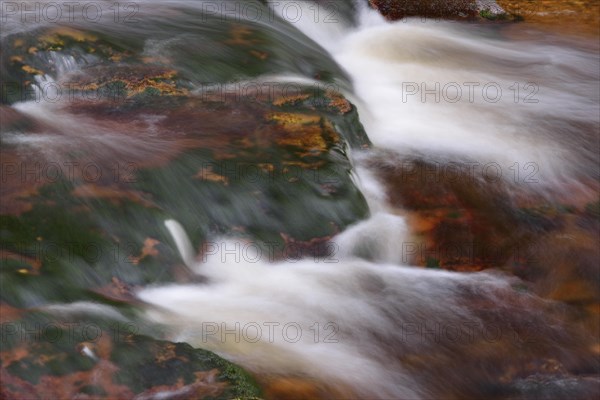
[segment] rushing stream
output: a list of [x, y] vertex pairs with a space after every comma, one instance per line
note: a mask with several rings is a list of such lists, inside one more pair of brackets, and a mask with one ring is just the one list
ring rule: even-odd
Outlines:
[[[600, 93], [598, 39], [565, 35], [522, 23], [467, 22], [417, 18], [389, 22], [365, 2], [140, 1], [126, 4], [95, 2], [105, 14], [94, 23], [83, 17], [57, 23], [21, 21], [18, 8], [3, 8], [2, 63], [3, 228], [2, 304], [22, 317], [28, 309], [68, 321], [96, 318], [135, 326], [135, 333], [208, 350], [248, 370], [269, 398], [482, 399], [593, 398], [599, 393], [598, 222]], [[3, 343], [20, 346], [11, 325], [16, 319], [3, 319]], [[87, 342], [83, 355], [97, 361], [103, 349]], [[92, 261], [80, 243], [96, 246]], [[182, 396], [163, 388], [162, 398]], [[4, 356], [3, 369], [17, 358]], [[96, 99], [83, 95], [96, 90]]]

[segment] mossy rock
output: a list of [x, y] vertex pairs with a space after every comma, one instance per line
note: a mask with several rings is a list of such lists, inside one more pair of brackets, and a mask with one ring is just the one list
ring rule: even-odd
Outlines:
[[0, 359], [3, 385], [0, 394], [4, 398], [20, 399], [47, 398], [73, 399], [158, 398], [167, 394], [176, 398], [221, 399], [255, 399], [261, 395], [261, 391], [251, 376], [242, 369], [210, 352], [193, 348], [187, 344], [155, 340], [143, 335], [133, 333], [138, 329], [134, 324], [106, 319], [62, 320], [40, 312], [29, 312], [15, 320], [3, 323], [2, 339], [3, 343]]
[[[0, 67], [3, 77], [3, 82], [0, 95], [0, 103], [8, 104], [37, 98], [32, 86], [38, 77], [49, 76], [61, 84], [65, 74], [81, 68], [113, 67], [154, 68], [176, 73], [179, 79], [199, 85], [246, 80], [261, 76], [281, 74], [293, 74], [326, 83], [334, 83], [347, 89], [351, 86], [349, 78], [324, 49], [304, 35], [291, 24], [274, 15], [265, 4], [257, 1], [253, 5], [260, 10], [263, 22], [226, 17], [191, 8], [181, 12], [175, 11], [166, 15], [144, 15], [144, 30], [137, 24], [88, 24], [82, 27], [76, 23], [53, 24], [23, 33], [6, 34], [2, 39], [3, 57]], [[126, 78], [124, 83], [132, 83]]]
[[[46, 26], [24, 34], [15, 33], [2, 38], [6, 54], [0, 67], [9, 79], [29, 86], [46, 75], [60, 77], [59, 83], [73, 96], [52, 104], [40, 103], [62, 119], [73, 120], [72, 126], [41, 119], [2, 105], [2, 156], [8, 167], [3, 170], [3, 200], [0, 210], [3, 261], [0, 270], [3, 291], [0, 300], [18, 307], [35, 306], [49, 302], [98, 299], [98, 292], [111, 294], [111, 300], [130, 301], [127, 288], [179, 279], [181, 261], [163, 221], [172, 218], [181, 221], [195, 246], [220, 235], [233, 235], [257, 242], [273, 258], [281, 257], [286, 247], [295, 246], [304, 252], [298, 256], [325, 256], [327, 240], [350, 224], [367, 217], [368, 205], [352, 180], [347, 148], [370, 146], [354, 106], [332, 85], [278, 85], [267, 91], [242, 88], [231, 99], [231, 85], [243, 84], [245, 77], [284, 71], [328, 81], [344, 79], [339, 66], [311, 41], [293, 46], [281, 39], [281, 29], [295, 32], [290, 37], [303, 38], [295, 28], [278, 19], [270, 26], [259, 26], [251, 21], [227, 20], [193, 11], [158, 17], [147, 16], [157, 29], [142, 29], [135, 25], [69, 26]], [[46, 148], [21, 144], [20, 140], [40, 138], [51, 131], [65, 146], [53, 146], [50, 159]], [[20, 91], [3, 93], [3, 103], [27, 99]], [[153, 43], [165, 43], [164, 51], [152, 52]], [[81, 121], [91, 121], [84, 132], [76, 132]], [[78, 66], [61, 72], [61, 61]], [[210, 82], [226, 94], [212, 90], [206, 82]], [[86, 139], [86, 135], [111, 139]], [[199, 26], [191, 17], [202, 18]]]
[[[366, 201], [352, 180], [348, 148], [370, 146], [355, 109], [333, 86], [295, 84], [292, 92], [279, 89], [228, 97], [207, 89], [211, 86], [238, 85], [254, 77], [283, 72], [350, 87], [342, 71], [323, 49], [280, 20], [265, 26], [249, 21], [227, 20], [193, 11], [149, 17], [143, 26], [49, 26], [3, 36], [1, 72], [10, 85], [3, 85], [0, 102], [3, 172], [3, 200], [0, 206], [0, 304], [3, 310], [45, 309], [49, 304], [85, 301], [109, 305], [125, 314], [134, 315], [139, 307], [135, 289], [150, 284], [196, 279], [184, 265], [163, 222], [174, 218], [182, 224], [199, 252], [202, 243], [226, 234], [254, 242], [266, 250], [277, 249], [268, 259], [282, 257], [287, 245], [301, 249], [299, 256], [326, 256], [325, 242], [347, 226], [369, 216]], [[254, 398], [260, 395], [253, 381], [240, 369], [212, 354], [181, 344], [156, 341], [136, 332], [116, 340], [108, 335], [101, 341], [7, 342], [2, 354], [3, 397], [110, 398], [151, 397], [161, 390], [181, 390], [183, 398]], [[26, 100], [36, 100], [32, 84], [50, 83], [49, 76], [74, 96], [54, 102], [42, 98], [36, 106], [47, 112], [29, 112], [12, 104]], [[26, 314], [31, 323], [49, 323], [53, 318]], [[90, 379], [97, 372], [103, 376], [99, 384]], [[93, 319], [109, 333], [111, 327]], [[49, 134], [55, 139], [41, 145]]]
[[[233, 104], [201, 102], [196, 98], [159, 96], [150, 102], [140, 97], [121, 105], [93, 103], [89, 109], [81, 104], [72, 104], [72, 112], [83, 118], [92, 112], [100, 125], [105, 118], [127, 130], [128, 122], [137, 125], [147, 114], [158, 113], [162, 115], [156, 129], [164, 133], [157, 139], [161, 152], [146, 152], [141, 141], [139, 154], [120, 164], [119, 150], [104, 160], [94, 156], [105, 153], [97, 147], [78, 147], [76, 154], [65, 148], [57, 166], [34, 149], [26, 152], [10, 144], [2, 147], [3, 158], [14, 161], [17, 170], [7, 177], [1, 220], [2, 249], [5, 255], [2, 265], [2, 301], [18, 306], [33, 306], [49, 301], [70, 301], [91, 296], [87, 291], [111, 284], [113, 276], [133, 286], [173, 280], [173, 268], [181, 262], [163, 222], [171, 217], [181, 222], [189, 233], [194, 244], [225, 234], [244, 237], [270, 248], [284, 249], [286, 245], [304, 243], [320, 238], [324, 241], [368, 214], [367, 203], [351, 179], [351, 165], [346, 154], [347, 143], [332, 117], [333, 111], [298, 107], [292, 112], [268, 103], [241, 101]], [[41, 170], [39, 177], [23, 179], [25, 168]], [[303, 256], [320, 256], [318, 245]], [[61, 173], [50, 176], [48, 165]], [[70, 172], [64, 165], [79, 165]], [[30, 131], [21, 135], [37, 135]], [[343, 120], [343, 113], [334, 117]]]
[[[85, 141], [85, 133], [76, 133], [85, 144], [57, 146], [51, 159], [46, 158], [46, 148], [20, 145], [17, 138], [34, 138], [48, 131], [66, 139], [73, 136], [72, 130], [5, 107], [1, 111], [9, 117], [0, 130], [3, 136], [2, 157], [6, 162], [0, 236], [3, 240], [2, 301], [17, 306], [35, 306], [50, 301], [72, 301], [97, 298], [98, 289], [114, 291], [114, 279], [131, 286], [175, 280], [181, 260], [163, 223], [172, 217], [183, 224], [195, 245], [224, 234], [241, 237], [258, 243], [270, 260], [282, 257], [291, 246], [297, 249], [295, 256], [321, 257], [327, 255], [326, 241], [347, 226], [368, 216], [368, 205], [352, 180], [347, 148], [370, 146], [354, 106], [337, 91], [297, 84], [272, 91], [233, 95], [212, 91], [191, 93], [189, 83], [177, 70], [151, 65], [130, 65], [124, 62], [89, 66], [69, 75], [69, 86], [80, 94], [56, 107], [65, 118], [94, 121], [94, 136], [110, 135], [110, 142]], [[87, 96], [100, 90], [117, 91], [119, 96]], [[77, 43], [90, 39], [85, 36], [72, 40]]]

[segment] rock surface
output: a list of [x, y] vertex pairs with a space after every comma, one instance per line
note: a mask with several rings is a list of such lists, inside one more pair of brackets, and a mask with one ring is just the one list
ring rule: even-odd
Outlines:
[[[132, 398], [140, 400], [205, 398], [216, 399], [257, 399], [261, 391], [252, 378], [240, 368], [207, 351], [195, 349], [186, 344], [155, 340], [135, 333], [139, 328], [133, 324], [115, 320], [110, 321], [105, 319], [61, 320], [39, 312], [25, 312], [9, 322], [3, 320], [2, 349], [0, 356], [0, 377], [2, 381], [0, 397], [8, 399], [123, 399]], [[2, 311], [8, 311], [8, 307], [1, 306]]]
[[[273, 72], [291, 60], [303, 74], [325, 79], [335, 71], [335, 64], [288, 54], [300, 51], [303, 45], [276, 51], [277, 41], [249, 25], [234, 22], [206, 32], [207, 48], [195, 55], [176, 49], [149, 55], [135, 29], [124, 47], [118, 34], [52, 26], [3, 38], [2, 74], [15, 85], [3, 85], [0, 123], [2, 168], [0, 299], [1, 314], [11, 338], [2, 337], [2, 398], [209, 398], [252, 398], [261, 394], [255, 383], [242, 370], [210, 353], [186, 345], [149, 339], [150, 330], [112, 337], [113, 325], [97, 319], [78, 320], [68, 316], [58, 322], [42, 311], [51, 304], [87, 302], [107, 304], [132, 317], [139, 308], [134, 291], [142, 285], [195, 279], [183, 264], [163, 221], [176, 218], [185, 228], [201, 255], [206, 241], [225, 235], [240, 237], [261, 246], [265, 259], [327, 256], [326, 239], [368, 214], [367, 203], [352, 181], [347, 149], [369, 145], [355, 108], [333, 86], [255, 81], [229, 84], [235, 71], [249, 71], [250, 77]], [[69, 336], [68, 326], [84, 322], [100, 328], [101, 338], [92, 341]], [[45, 327], [58, 326], [60, 331], [47, 330], [63, 339], [22, 336], [22, 326], [43, 335]], [[49, 83], [63, 89], [61, 99], [50, 99]], [[202, 65], [210, 58], [213, 70]]]
[[393, 0], [369, 0], [370, 5], [376, 9], [388, 19], [393, 20], [401, 19], [405, 17], [417, 16], [433, 18], [463, 18], [472, 17], [477, 14], [477, 3], [473, 0]]
[[529, 24], [553, 33], [559, 33], [564, 36], [565, 34], [589, 37], [597, 39], [600, 33], [600, 3], [596, 0], [554, 0], [532, 1], [498, 0], [498, 4], [504, 8], [508, 13], [518, 19], [524, 20]]
[[441, 18], [456, 19], [471, 19], [479, 16], [489, 19], [507, 19], [509, 16], [503, 8], [494, 0], [385, 0], [369, 0], [370, 5], [377, 10], [389, 20], [396, 20], [408, 17]]

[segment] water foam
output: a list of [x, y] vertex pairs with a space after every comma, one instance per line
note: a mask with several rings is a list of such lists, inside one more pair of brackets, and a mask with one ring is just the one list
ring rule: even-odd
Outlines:
[[[463, 323], [484, 324], [459, 300], [463, 293], [472, 292], [488, 299], [493, 299], [496, 291], [511, 292], [509, 279], [483, 273], [470, 275], [368, 262], [351, 256], [340, 256], [336, 262], [317, 262], [310, 260], [277, 263], [238, 261], [230, 254], [221, 252], [207, 256], [205, 262], [193, 262], [189, 267], [207, 279], [208, 284], [148, 287], [138, 293], [139, 298], [149, 304], [147, 318], [168, 327], [172, 340], [188, 342], [195, 346], [209, 349], [259, 374], [300, 376], [343, 388], [350, 388], [357, 397], [384, 398], [424, 398], [429, 393], [416, 382], [399, 361], [399, 354], [421, 348], [425, 351], [449, 352], [454, 345], [420, 335], [407, 336], [406, 326], [423, 323], [433, 326], [457, 326]], [[176, 221], [166, 221], [184, 260], [189, 260], [191, 247], [182, 227]], [[360, 240], [365, 232], [359, 229], [354, 240]], [[346, 237], [355, 235], [351, 229], [345, 233]], [[231, 244], [220, 249], [235, 248]]]
[[[147, 318], [169, 327], [172, 340], [180, 340], [212, 350], [260, 375], [297, 375], [342, 388], [352, 388], [352, 396], [375, 398], [426, 398], [434, 396], [402, 360], [404, 355], [415, 353], [452, 357], [458, 350], [452, 341], [420, 335], [407, 337], [405, 327], [420, 324], [446, 326], [464, 323], [486, 325], [466, 299], [472, 296], [480, 301], [500, 304], [511, 298], [525, 316], [533, 314], [528, 294], [521, 297], [512, 289], [513, 279], [490, 273], [462, 274], [402, 266], [402, 242], [407, 230], [405, 220], [386, 205], [385, 191], [369, 171], [357, 164], [356, 181], [368, 201], [373, 216], [353, 226], [333, 239], [337, 250], [333, 259], [274, 263], [231, 259], [231, 254], [210, 254], [201, 262], [192, 259], [193, 247], [180, 225], [172, 220], [166, 223], [184, 260], [195, 273], [206, 278], [208, 283], [144, 288], [137, 295], [149, 305]], [[294, 25], [328, 50], [353, 78], [362, 121], [375, 145], [406, 154], [413, 152], [435, 158], [439, 156], [509, 163], [538, 162], [548, 182], [576, 164], [567, 159], [570, 149], [550, 139], [544, 128], [532, 126], [531, 121], [549, 114], [566, 120], [593, 121], [595, 114], [591, 112], [595, 100], [587, 98], [588, 93], [573, 93], [569, 79], [549, 83], [540, 81], [540, 101], [527, 108], [509, 98], [496, 103], [459, 101], [455, 103], [403, 102], [403, 82], [428, 82], [494, 82], [507, 88], [515, 81], [515, 71], [543, 63], [553, 72], [568, 74], [566, 63], [549, 56], [551, 51], [571, 57], [568, 65], [587, 77], [590, 61], [575, 51], [546, 47], [533, 51], [532, 45], [510, 44], [465, 32], [449, 24], [413, 21], [391, 24], [372, 11], [361, 7], [358, 27], [344, 20], [333, 26], [305, 17]], [[489, 312], [495, 321], [506, 321], [505, 328], [511, 330], [511, 312], [501, 306]], [[219, 249], [234, 248], [235, 239], [223, 238], [231, 244]], [[308, 2], [297, 2], [311, 15]], [[560, 107], [568, 102], [573, 108]]]
[[[599, 87], [597, 79], [598, 58], [590, 52], [563, 44], [546, 43], [542, 41], [504, 40], [491, 29], [437, 20], [413, 18], [391, 23], [383, 19], [377, 12], [358, 1], [358, 25], [354, 26], [342, 20], [335, 24], [304, 18], [294, 23], [297, 28], [327, 49], [352, 78], [362, 122], [375, 146], [393, 150], [404, 156], [416, 156], [443, 162], [449, 158], [459, 161], [477, 162], [483, 165], [498, 163], [505, 177], [510, 178], [509, 168], [517, 163], [519, 168], [533, 162], [539, 171], [537, 186], [558, 184], [576, 174], [596, 176], [598, 155], [596, 130], [600, 122]], [[309, 8], [309, 2], [299, 2]]]

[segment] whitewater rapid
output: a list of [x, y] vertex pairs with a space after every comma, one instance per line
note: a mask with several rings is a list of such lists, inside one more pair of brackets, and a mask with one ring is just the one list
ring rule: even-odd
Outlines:
[[[557, 187], [568, 178], [597, 176], [595, 139], [581, 134], [581, 127], [596, 126], [600, 118], [598, 108], [597, 57], [575, 48], [537, 41], [506, 41], [473, 25], [418, 19], [390, 23], [361, 2], [357, 2], [355, 20], [315, 18], [313, 3], [294, 1], [302, 7], [304, 17], [291, 24], [328, 52], [349, 75], [354, 89], [344, 94], [357, 105], [361, 119], [375, 150], [353, 153], [355, 181], [367, 200], [372, 215], [331, 239], [333, 253], [325, 258], [271, 262], [246, 241], [230, 237], [209, 237], [215, 251], [200, 254], [203, 243], [192, 243], [178, 221], [165, 221], [185, 265], [204, 282], [142, 288], [137, 294], [144, 303], [144, 320], [164, 326], [168, 339], [211, 350], [261, 376], [295, 376], [328, 386], [348, 398], [432, 398], [452, 382], [420, 376], [405, 361], [416, 355], [450, 361], [474, 343], [490, 341], [490, 320], [495, 321], [503, 339], [519, 337], [514, 328], [516, 319], [533, 319], [543, 302], [531, 294], [516, 292], [517, 280], [493, 272], [466, 274], [406, 266], [403, 243], [410, 241], [409, 227], [401, 211], [388, 204], [385, 187], [366, 165], [384, 148], [392, 165], [407, 156], [442, 163], [452, 161], [485, 165], [498, 163], [503, 179], [512, 179], [515, 164], [526, 172], [535, 171], [535, 184]], [[42, 136], [36, 138], [52, 160], [51, 148], [85, 141], [101, 143], [107, 154], [118, 154], [126, 149], [161, 151], [161, 141], [154, 142], [145, 125], [138, 129], [144, 133], [131, 139], [91, 119], [54, 117], [59, 105], [27, 102], [14, 105], [19, 111], [42, 120], [59, 131], [72, 133], [72, 137]], [[475, 309], [473, 302], [495, 305], [486, 311], [486, 319]], [[68, 58], [59, 73], [72, 72], [78, 68]], [[275, 78], [313, 84], [312, 79], [280, 76]], [[280, 15], [289, 1], [271, 2]], [[2, 138], [9, 142], [31, 140], [23, 136]], [[39, 85], [53, 78], [40, 77]], [[190, 2], [173, 1], [182, 7]], [[470, 361], [477, 365], [477, 353]]]
[[351, 76], [362, 122], [376, 148], [391, 149], [402, 157], [411, 156], [442, 164], [452, 161], [477, 164], [480, 178], [484, 168], [493, 163], [496, 175], [518, 184], [535, 183], [537, 187], [556, 186], [569, 179], [585, 177], [598, 178], [598, 139], [596, 133], [600, 118], [600, 87], [597, 80], [598, 58], [594, 52], [574, 46], [575, 42], [554, 43], [539, 34], [532, 39], [506, 40], [489, 27], [486, 31], [476, 24], [464, 24], [436, 19], [413, 18], [391, 23], [361, 2], [356, 2], [358, 17], [354, 24], [342, 20], [335, 24], [304, 18], [294, 24], [304, 33], [326, 48], [332, 56]]
[[[327, 384], [352, 397], [425, 399], [435, 394], [399, 361], [407, 353], [447, 355], [459, 350], [456, 341], [415, 332], [413, 327], [487, 326], [465, 300], [467, 293], [492, 304], [508, 298], [516, 302], [522, 316], [536, 313], [535, 298], [514, 292], [514, 279], [491, 273], [462, 274], [403, 266], [402, 245], [409, 235], [405, 219], [387, 205], [385, 189], [363, 164], [368, 155], [355, 156], [357, 184], [369, 202], [372, 217], [353, 226], [333, 239], [336, 251], [329, 259], [269, 263], [256, 255], [235, 260], [222, 249], [244, 248], [245, 243], [234, 238], [213, 238], [220, 251], [201, 258], [195, 257], [200, 244], [192, 244], [177, 221], [166, 222], [189, 269], [208, 280], [205, 284], [174, 285], [144, 289], [137, 295], [151, 306], [147, 317], [168, 327], [170, 338], [212, 350], [262, 376], [298, 376]], [[390, 23], [366, 7], [359, 6], [356, 22], [340, 20], [334, 24], [313, 19], [311, 4], [302, 1], [306, 16], [293, 25], [326, 49], [352, 78], [355, 93], [346, 93], [358, 104], [360, 117], [375, 148], [391, 150], [400, 157], [414, 154], [427, 160], [499, 163], [505, 174], [513, 164], [536, 164], [540, 184], [553, 185], [571, 175], [588, 172], [595, 155], [592, 150], [575, 158], [574, 151], [581, 152], [581, 143], [566, 143], [561, 137], [579, 124], [595, 124], [598, 119], [596, 84], [574, 84], [571, 78], [577, 76], [580, 82], [594, 82], [593, 71], [597, 61], [580, 51], [552, 45], [503, 41], [450, 22], [414, 20]], [[511, 313], [499, 306], [493, 319], [504, 322], [503, 333], [511, 332]], [[493, 90], [499, 88], [502, 92], [497, 100]], [[431, 90], [424, 96], [421, 89]], [[549, 121], [560, 121], [555, 127]]]

